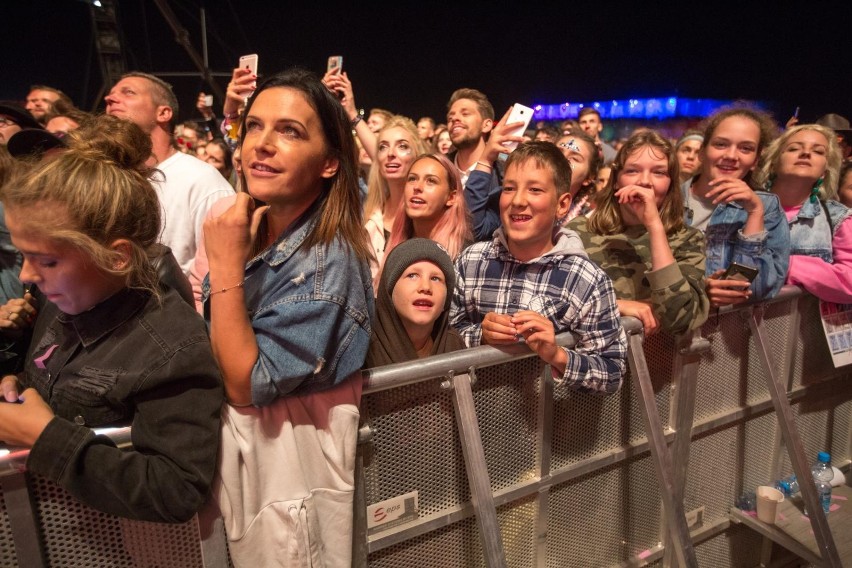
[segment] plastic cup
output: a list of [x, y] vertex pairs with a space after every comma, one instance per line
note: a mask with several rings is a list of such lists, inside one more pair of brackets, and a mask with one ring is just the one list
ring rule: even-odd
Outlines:
[[778, 504], [784, 500], [784, 494], [776, 488], [767, 486], [761, 486], [756, 489], [757, 499], [757, 516], [760, 521], [770, 524], [775, 524]]

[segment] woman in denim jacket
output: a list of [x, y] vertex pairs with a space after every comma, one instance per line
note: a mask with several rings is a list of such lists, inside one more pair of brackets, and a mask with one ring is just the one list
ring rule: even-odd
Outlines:
[[[751, 299], [760, 300], [775, 296], [784, 284], [789, 256], [789, 232], [777, 198], [769, 193], [752, 190], [752, 171], [756, 168], [761, 151], [777, 133], [770, 116], [748, 107], [733, 107], [715, 113], [707, 120], [702, 151], [702, 167], [699, 174], [682, 185], [687, 224], [704, 231], [706, 238], [706, 288], [713, 307], [742, 303]], [[732, 262], [756, 268], [758, 272], [753, 282], [722, 279], [723, 273]]]
[[360, 372], [369, 344], [373, 306], [368, 241], [362, 223], [355, 154], [350, 125], [338, 100], [315, 76], [303, 70], [291, 70], [265, 79], [248, 102], [241, 130], [242, 186], [249, 192], [236, 194], [232, 207], [205, 222], [205, 242], [209, 267], [205, 292], [213, 349], [223, 374], [227, 403], [223, 409], [223, 436], [216, 496], [224, 517], [234, 566], [350, 566], [355, 452], [361, 384]]
[[796, 126], [788, 130], [767, 149], [758, 177], [780, 200], [790, 227], [791, 244], [788, 283], [798, 285], [823, 300], [839, 303], [852, 304], [852, 211], [836, 200], [841, 156], [834, 132], [822, 126], [812, 124]]

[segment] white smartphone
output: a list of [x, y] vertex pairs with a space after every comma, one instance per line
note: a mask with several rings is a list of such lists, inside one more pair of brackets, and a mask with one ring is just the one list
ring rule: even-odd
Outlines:
[[239, 62], [239, 68], [244, 69], [249, 69], [253, 75], [257, 75], [258, 67], [258, 54], [251, 54], [249, 55], [245, 55], [240, 57]]
[[204, 98], [205, 106], [210, 107], [212, 107], [214, 103], [214, 99], [213, 95], [206, 95]]
[[338, 73], [342, 72], [343, 60], [343, 56], [336, 55], [334, 56], [329, 56], [327, 64], [327, 72], [337, 71]]
[[[532, 108], [516, 103], [513, 106], [506, 123], [507, 124], [522, 122], [522, 124], [508, 134], [515, 136], [523, 136], [533, 116], [534, 112]], [[503, 145], [509, 153], [518, 147], [518, 142], [504, 142]]]

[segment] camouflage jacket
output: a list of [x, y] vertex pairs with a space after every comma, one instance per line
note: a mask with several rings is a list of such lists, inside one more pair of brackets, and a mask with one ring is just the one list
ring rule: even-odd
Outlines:
[[612, 280], [617, 298], [625, 300], [650, 300], [655, 315], [663, 329], [674, 334], [679, 334], [698, 327], [707, 319], [709, 311], [709, 300], [706, 294], [704, 278], [705, 272], [704, 237], [700, 231], [687, 227], [669, 236], [669, 244], [676, 263], [651, 272], [651, 253], [648, 233], [644, 226], [629, 227], [626, 232], [612, 235], [596, 235], [589, 231], [586, 217], [580, 216], [571, 221], [567, 227], [579, 233], [590, 259], [601, 267]]

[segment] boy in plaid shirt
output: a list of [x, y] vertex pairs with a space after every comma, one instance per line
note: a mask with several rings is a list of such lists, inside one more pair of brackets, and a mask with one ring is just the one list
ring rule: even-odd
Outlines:
[[[509, 156], [500, 197], [500, 215], [502, 227], [497, 229], [492, 240], [473, 244], [462, 253], [456, 263], [457, 278], [451, 310], [451, 321], [468, 346], [509, 344], [523, 339], [552, 369], [556, 384], [579, 390], [609, 394], [618, 391], [625, 371], [626, 337], [621, 327], [612, 283], [605, 273], [589, 260], [576, 233], [560, 227], [558, 220], [566, 214], [570, 205], [571, 168], [567, 160], [551, 142], [530, 142], [520, 146]], [[576, 347], [569, 349], [556, 345], [555, 334], [571, 331], [577, 339]]]

